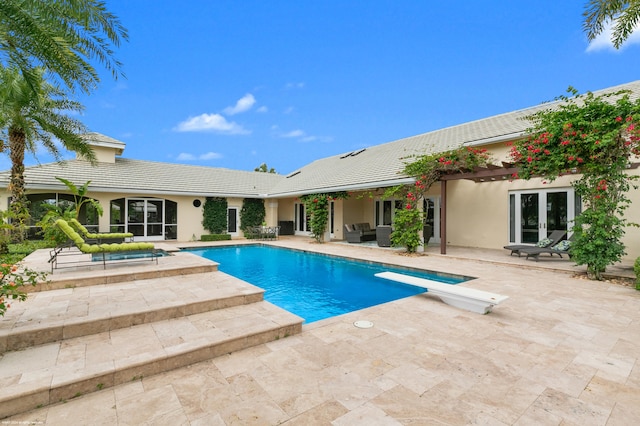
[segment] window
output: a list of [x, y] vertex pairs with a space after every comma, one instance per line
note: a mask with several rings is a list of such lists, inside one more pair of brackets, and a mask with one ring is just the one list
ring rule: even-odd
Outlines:
[[390, 199], [392, 200], [379, 200], [375, 202], [375, 210], [374, 214], [375, 218], [375, 226], [386, 225], [392, 225], [395, 214], [395, 210], [402, 208], [402, 200]]
[[123, 198], [110, 201], [110, 224], [111, 232], [130, 232], [144, 240], [154, 240], [177, 239], [177, 203], [169, 200], [145, 198]]
[[[36, 225], [41, 221], [48, 212], [54, 209], [61, 213], [65, 211], [71, 210], [75, 211], [76, 206], [74, 197], [70, 194], [48, 193], [40, 194], [28, 194], [27, 199], [29, 202], [29, 208], [30, 218], [28, 223], [27, 238], [32, 239], [42, 239], [41, 228]], [[79, 211], [78, 220], [87, 227], [90, 232], [96, 232], [98, 229], [98, 223], [99, 215], [92, 203], [84, 203]]]

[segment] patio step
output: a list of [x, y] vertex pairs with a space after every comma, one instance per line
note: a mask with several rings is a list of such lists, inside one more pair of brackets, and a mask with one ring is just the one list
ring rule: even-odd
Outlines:
[[[115, 284], [45, 291], [31, 295], [26, 302], [16, 303], [0, 321], [1, 326], [10, 321], [12, 333], [6, 333], [7, 348], [21, 346], [21, 350], [10, 350], [0, 355], [0, 419], [53, 403], [64, 401], [98, 390], [178, 368], [301, 332], [303, 319], [262, 300], [263, 290], [220, 272], [211, 272], [180, 277], [168, 277]], [[54, 340], [61, 333], [62, 340]]]
[[0, 320], [0, 354], [33, 346], [157, 321], [180, 317], [263, 300], [263, 290], [220, 272], [204, 273], [133, 281], [104, 285], [70, 288], [32, 293], [25, 302], [13, 304], [6, 317]]
[[149, 261], [123, 262], [109, 263], [105, 269], [99, 261], [94, 265], [85, 265], [74, 267], [57, 269], [51, 273], [47, 262], [49, 255], [47, 250], [38, 250], [25, 258], [25, 266], [30, 268], [48, 273], [47, 281], [34, 286], [28, 286], [23, 289], [28, 292], [36, 292], [50, 290], [92, 286], [166, 277], [175, 277], [218, 271], [218, 264], [202, 257], [186, 252], [173, 252], [168, 256], [158, 258], [158, 264]]

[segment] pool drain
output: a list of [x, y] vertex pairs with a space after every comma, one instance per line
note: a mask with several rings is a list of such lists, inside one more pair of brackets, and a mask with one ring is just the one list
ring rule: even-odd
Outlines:
[[373, 323], [371, 321], [361, 320], [357, 320], [359, 321], [355, 321], [354, 324], [355, 327], [364, 329], [371, 328], [373, 327]]

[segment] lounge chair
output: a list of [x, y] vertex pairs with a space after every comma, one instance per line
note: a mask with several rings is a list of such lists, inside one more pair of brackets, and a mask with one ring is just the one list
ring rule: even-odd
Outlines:
[[[148, 253], [148, 257], [136, 257], [136, 259], [148, 259], [157, 262], [158, 253], [153, 244], [144, 242], [103, 243], [89, 244], [70, 226], [68, 222], [62, 219], [56, 219], [55, 224], [69, 239], [77, 248], [82, 254], [91, 254], [93, 259], [86, 261], [66, 262], [74, 265], [85, 262], [95, 264], [94, 258], [97, 257], [101, 260], [104, 268], [106, 268], [107, 254], [114, 253], [129, 254], [133, 252], [140, 253]], [[66, 246], [59, 246], [50, 252], [51, 273], [58, 266], [60, 257], [64, 255], [77, 255], [77, 252], [67, 251], [62, 252]], [[131, 260], [130, 256], [123, 256], [125, 260]]]
[[92, 240], [99, 243], [107, 243], [124, 242], [126, 238], [130, 241], [133, 239], [134, 235], [133, 233], [93, 233], [89, 232], [85, 226], [80, 223], [77, 219], [73, 218], [68, 221], [68, 224], [86, 240]]
[[566, 235], [566, 231], [560, 230], [554, 230], [549, 236], [548, 238], [545, 238], [539, 241], [534, 245], [516, 244], [504, 246], [503, 248], [511, 251], [510, 255], [516, 254], [521, 255], [520, 250], [525, 249], [536, 248], [549, 248], [552, 244], [556, 244], [564, 239]]
[[565, 254], [570, 258], [571, 256], [570, 251], [572, 240], [571, 239], [567, 240], [563, 240], [551, 247], [530, 247], [527, 249], [521, 249], [520, 252], [527, 255], [526, 259], [534, 258], [537, 261], [540, 255], [547, 253], [552, 257], [556, 253], [561, 259], [563, 254]]

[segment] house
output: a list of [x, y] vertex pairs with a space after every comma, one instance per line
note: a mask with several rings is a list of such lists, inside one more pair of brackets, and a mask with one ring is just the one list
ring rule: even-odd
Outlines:
[[[134, 160], [121, 157], [126, 144], [98, 133], [88, 134], [88, 141], [94, 148], [98, 161], [95, 167], [81, 157], [61, 164], [53, 163], [26, 168], [25, 173], [27, 191], [33, 214], [38, 215], [38, 204], [73, 200], [64, 186], [53, 177], [62, 177], [80, 185], [90, 180], [90, 195], [105, 207], [105, 213], [101, 218], [87, 211], [83, 221], [102, 230], [133, 232], [141, 240], [191, 240], [205, 233], [202, 227], [202, 207], [207, 197], [225, 197], [228, 202], [228, 232], [234, 237], [243, 237], [239, 225], [239, 214], [244, 198], [264, 199], [267, 223], [272, 226], [282, 222], [293, 223], [294, 234], [309, 235], [304, 206], [297, 197], [306, 194], [346, 191], [353, 196], [331, 202], [330, 231], [331, 239], [344, 240], [343, 224], [367, 222], [373, 226], [391, 224], [398, 200], [382, 198], [384, 189], [395, 185], [412, 183], [414, 179], [401, 175], [404, 164], [414, 155], [442, 152], [464, 146], [485, 147], [498, 163], [509, 160], [507, 143], [521, 138], [530, 124], [524, 117], [554, 104], [542, 105], [498, 115], [386, 143], [316, 160], [285, 176], [274, 174]], [[446, 244], [482, 248], [500, 248], [508, 243], [529, 243], [544, 238], [554, 229], [570, 229], [571, 222], [580, 211], [581, 205], [570, 184], [576, 175], [567, 175], [549, 184], [540, 179], [512, 180], [504, 176], [479, 180], [459, 179], [432, 186], [422, 203], [433, 232], [431, 242], [440, 242], [441, 235], [446, 235]], [[640, 229], [629, 228], [624, 240], [629, 258], [640, 257]], [[632, 190], [628, 217], [640, 217], [640, 193]], [[640, 95], [640, 80], [596, 92], [630, 90], [634, 96]], [[0, 196], [0, 209], [7, 210], [9, 195], [6, 190]], [[7, 188], [10, 175], [8, 171], [0, 173], [0, 186]], [[446, 200], [446, 216], [442, 208]], [[630, 169], [629, 173], [637, 173], [637, 169]]]

